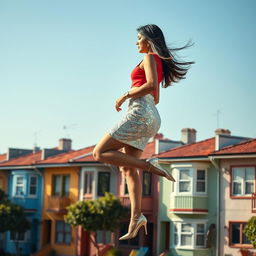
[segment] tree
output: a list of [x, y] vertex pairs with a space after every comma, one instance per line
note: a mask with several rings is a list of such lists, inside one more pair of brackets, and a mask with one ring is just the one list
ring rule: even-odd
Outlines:
[[252, 216], [248, 222], [245, 226], [244, 230], [243, 231], [246, 236], [248, 240], [250, 240], [254, 248], [256, 248], [256, 216]]
[[[102, 230], [114, 232], [120, 225], [122, 219], [128, 216], [128, 209], [122, 205], [119, 199], [110, 193], [105, 193], [105, 196], [100, 198], [96, 200], [92, 200], [80, 201], [67, 207], [68, 211], [67, 215], [65, 217], [65, 221], [72, 226], [82, 226], [84, 230], [91, 232], [95, 232], [95, 239], [97, 242], [96, 231]], [[99, 248], [96, 242], [92, 241], [97, 249], [99, 256]]]
[[3, 232], [9, 231], [13, 234], [13, 238], [15, 243], [16, 251], [16, 255], [19, 256], [19, 240], [20, 236], [24, 233], [29, 229], [30, 229], [30, 223], [26, 218], [25, 214], [24, 209], [23, 207], [12, 203], [11, 201], [7, 199], [7, 195], [1, 190], [0, 191], [0, 233], [5, 233]]

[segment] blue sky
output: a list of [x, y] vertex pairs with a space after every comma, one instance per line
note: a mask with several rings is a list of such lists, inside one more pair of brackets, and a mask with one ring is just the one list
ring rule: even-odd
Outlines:
[[130, 72], [144, 56], [136, 51], [136, 28], [141, 25], [152, 23], [157, 24], [163, 31], [170, 47], [181, 47], [190, 39], [194, 42], [194, 46], [181, 52], [180, 57], [184, 60], [193, 60], [197, 63], [189, 70], [186, 79], [166, 89], [161, 89], [161, 101], [158, 107], [162, 120], [160, 131], [165, 137], [175, 140], [180, 140], [182, 128], [188, 127], [197, 129], [197, 141], [212, 137], [217, 126], [217, 109], [221, 112], [219, 116], [219, 127], [229, 129], [233, 135], [241, 136], [256, 137], [256, 103], [255, 99], [256, 91], [255, 65], [256, 53], [255, 49], [256, 41], [256, 0], [242, 0], [209, 1], [202, 0], [186, 1], [174, 0], [144, 1], [97, 0], [93, 1], [49, 0], [40, 1], [30, 0], [0, 0], [0, 75], [1, 97], [0, 153], [5, 153], [8, 147], [33, 148], [35, 141], [38, 146], [48, 148], [56, 146], [59, 138], [68, 137], [73, 140], [73, 148], [76, 149], [95, 144], [124, 113], [127, 107], [126, 102], [121, 112], [117, 113], [114, 107], [115, 100], [131, 87]]

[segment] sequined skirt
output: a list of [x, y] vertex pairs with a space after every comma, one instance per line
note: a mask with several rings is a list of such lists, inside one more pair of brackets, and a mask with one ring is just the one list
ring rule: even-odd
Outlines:
[[150, 138], [154, 136], [158, 131], [160, 127], [161, 123], [161, 119], [157, 109], [154, 102], [154, 97], [150, 94], [137, 98], [133, 99], [133, 98], [130, 99], [127, 112], [115, 126], [109, 130], [109, 134], [115, 139], [124, 143], [132, 146], [143, 151]]

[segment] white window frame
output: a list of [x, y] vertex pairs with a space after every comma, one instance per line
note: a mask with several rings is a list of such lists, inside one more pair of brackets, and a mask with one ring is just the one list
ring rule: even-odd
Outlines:
[[[198, 164], [172, 164], [171, 166], [172, 174], [176, 180], [176, 182], [172, 184], [171, 194], [175, 196], [189, 195], [194, 196], [207, 196], [208, 192], [208, 165]], [[186, 169], [190, 170], [189, 171], [191, 188], [189, 192], [179, 192], [180, 188], [180, 171]], [[205, 171], [205, 181], [204, 179], [205, 185], [205, 191], [203, 192], [198, 192], [196, 191], [197, 187], [197, 181], [198, 171], [202, 171], [201, 170]]]
[[[180, 221], [176, 220], [178, 221], [174, 221], [172, 227], [172, 236], [173, 238], [171, 242], [171, 246], [176, 249], [189, 249], [187, 250], [196, 249], [205, 249], [206, 247], [206, 224], [207, 220], [188, 220]], [[182, 234], [187, 234], [192, 236], [192, 245], [186, 246], [182, 246], [181, 243], [181, 238]], [[205, 245], [201, 246], [196, 245], [197, 237], [197, 235], [204, 235], [204, 244]], [[192, 225], [191, 226], [191, 232], [182, 232], [182, 224]], [[197, 232], [197, 225], [200, 224], [204, 225], [204, 233], [201, 233]], [[175, 237], [175, 234], [179, 235], [178, 236], [178, 243], [176, 246], [174, 241]], [[175, 232], [175, 225], [177, 228], [177, 232]]]
[[[92, 195], [93, 193], [93, 188], [94, 176], [94, 172], [92, 171], [87, 171], [85, 172], [84, 173], [84, 181], [83, 194], [86, 195]], [[87, 193], [88, 189], [88, 188], [90, 185], [88, 184], [91, 184], [91, 193]], [[87, 185], [85, 181], [86, 180], [86, 176], [87, 178]], [[84, 186], [88, 185], [87, 186], [87, 187]]]
[[[202, 169], [198, 168], [196, 169], [196, 173], [195, 188], [195, 193], [198, 194], [206, 194], [207, 190], [207, 170], [203, 168]], [[204, 182], [205, 184], [205, 191], [197, 191], [197, 182]], [[204, 171], [205, 173], [205, 177], [204, 181], [202, 180], [198, 180], [198, 171]]]
[[[21, 198], [25, 197], [26, 193], [25, 180], [25, 176], [23, 175], [15, 175], [14, 178], [15, 184], [13, 194], [14, 197], [21, 197]], [[16, 194], [17, 191], [17, 187], [23, 187], [23, 195]], [[17, 183], [18, 179], [18, 178], [22, 178], [23, 180], [23, 184], [21, 185]]]
[[[245, 192], [246, 188], [246, 183], [248, 182], [252, 182], [253, 184], [253, 188], [254, 188], [253, 192], [255, 193], [255, 167], [251, 166], [246, 166], [248, 167], [233, 167], [231, 171], [232, 171], [232, 178], [231, 182], [232, 190], [232, 196], [237, 197], [241, 196], [246, 197], [251, 197], [251, 192], [250, 194], [246, 194]], [[253, 169], [254, 171], [254, 179], [250, 180], [246, 180], [246, 170], [249, 169]], [[236, 169], [243, 171], [243, 175], [240, 176], [243, 176], [241, 180], [235, 180], [234, 177], [234, 173]], [[241, 183], [241, 193], [239, 194], [234, 194], [234, 183]]]
[[[30, 175], [29, 178], [29, 183], [28, 192], [28, 196], [31, 197], [36, 198], [38, 193], [38, 176], [34, 175]], [[31, 178], [36, 178], [36, 184], [32, 186], [36, 188], [36, 193], [34, 194], [30, 194], [31, 180]]]

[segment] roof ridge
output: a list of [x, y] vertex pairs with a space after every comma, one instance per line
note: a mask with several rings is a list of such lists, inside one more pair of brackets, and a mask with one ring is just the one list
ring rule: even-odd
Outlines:
[[212, 138], [205, 139], [201, 141], [198, 141], [193, 143], [187, 144], [173, 148], [167, 150], [159, 153], [155, 155], [161, 155], [159, 154], [165, 153], [171, 151], [179, 150], [179, 149], [183, 148], [196, 144], [202, 143], [208, 141], [212, 139], [215, 139], [215, 137], [210, 137]]

